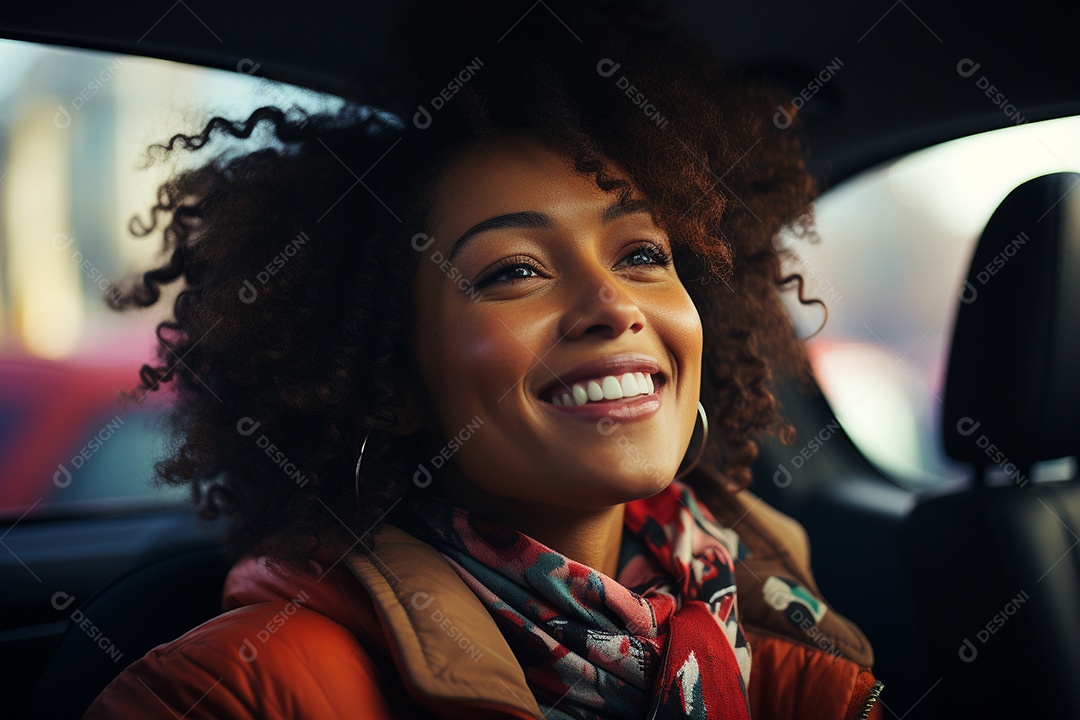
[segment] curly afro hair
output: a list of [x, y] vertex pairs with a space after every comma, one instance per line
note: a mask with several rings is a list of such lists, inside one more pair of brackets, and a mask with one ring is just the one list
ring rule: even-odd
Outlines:
[[[807, 172], [797, 134], [772, 125], [781, 98], [765, 86], [725, 72], [709, 49], [644, 12], [552, 3], [525, 15], [519, 2], [492, 8], [435, 3], [413, 17], [399, 45], [423, 49], [400, 59], [398, 76], [373, 83], [362, 100], [324, 114], [262, 106], [243, 121], [213, 116], [196, 135], [178, 134], [156, 149], [201, 151], [217, 137], [250, 138], [259, 129], [273, 132], [259, 147], [220, 152], [201, 166], [179, 172], [161, 186], [147, 223], [132, 219], [134, 235], [162, 232], [168, 260], [133, 280], [111, 304], [117, 309], [154, 305], [166, 284], [182, 280], [172, 319], [158, 325], [158, 362], [141, 367], [139, 393], [172, 382], [177, 398], [168, 420], [176, 449], [155, 467], [161, 482], [190, 486], [202, 516], [232, 515], [225, 551], [234, 559], [257, 548], [282, 562], [302, 562], [321, 541], [347, 545], [411, 507], [413, 471], [422, 457], [414, 439], [391, 435], [404, 399], [399, 372], [413, 366], [409, 345], [413, 301], [409, 287], [419, 262], [412, 238], [425, 229], [434, 182], [445, 163], [469, 144], [494, 142], [510, 131], [528, 130], [574, 161], [574, 167], [623, 203], [629, 200], [630, 184], [611, 174], [609, 160], [619, 164], [649, 201], [654, 219], [673, 239], [675, 266], [702, 318], [704, 338], [702, 400], [714, 425], [701, 462], [712, 469], [706, 494], [746, 486], [758, 450], [754, 438], [771, 434], [790, 444], [794, 430], [781, 416], [769, 387], [775, 369], [795, 377], [805, 373], [805, 355], [781, 300], [781, 290], [803, 287], [800, 276], [783, 277], [776, 235], [786, 227], [810, 235], [815, 184]], [[354, 467], [365, 436], [363, 483], [354, 488]], [[706, 482], [701, 472], [687, 482]]]

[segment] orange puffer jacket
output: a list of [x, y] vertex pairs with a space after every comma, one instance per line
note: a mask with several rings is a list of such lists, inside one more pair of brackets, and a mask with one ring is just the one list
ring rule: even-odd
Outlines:
[[[184, 719], [430, 717], [461, 718], [541, 718], [542, 714], [511, 651], [490, 614], [436, 549], [395, 527], [386, 526], [367, 538], [371, 553], [320, 551], [303, 574], [281, 576], [260, 557], [245, 558], [232, 569], [223, 592], [225, 613], [137, 660], [106, 688], [84, 716], [87, 720], [106, 718]], [[744, 492], [734, 495], [720, 493], [707, 501], [720, 523], [735, 528], [752, 554], [737, 566], [737, 590], [743, 626], [753, 651], [749, 690], [753, 717], [832, 720], [881, 717], [875, 702], [882, 686], [868, 671], [873, 656], [863, 633], [823, 602], [809, 573], [806, 535], [797, 523]]]

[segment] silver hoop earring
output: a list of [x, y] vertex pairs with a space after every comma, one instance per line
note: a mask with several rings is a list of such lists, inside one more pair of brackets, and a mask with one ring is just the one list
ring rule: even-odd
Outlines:
[[694, 459], [688, 467], [676, 475], [673, 480], [679, 480], [690, 472], [696, 467], [702, 456], [708, 438], [709, 428], [707, 415], [704, 407], [699, 399], [698, 406], [698, 413], [701, 419], [703, 429], [702, 438], [698, 450]]
[[371, 430], [369, 429], [365, 435], [364, 441], [361, 446], [359, 457], [356, 466], [354, 475], [355, 479], [355, 493], [358, 503], [360, 502], [359, 493], [359, 482], [360, 470], [364, 452]]

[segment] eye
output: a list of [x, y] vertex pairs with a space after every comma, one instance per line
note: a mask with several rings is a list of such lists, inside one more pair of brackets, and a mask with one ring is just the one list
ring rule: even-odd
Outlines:
[[479, 289], [492, 283], [503, 281], [512, 282], [530, 279], [535, 275], [511, 274], [520, 271], [525, 271], [539, 276], [541, 270], [525, 256], [517, 256], [501, 260], [490, 270], [474, 283], [474, 287]]
[[624, 259], [631, 266], [643, 266], [654, 265], [660, 267], [669, 267], [671, 260], [671, 256], [657, 244], [651, 242], [647, 242], [633, 248], [629, 254]]

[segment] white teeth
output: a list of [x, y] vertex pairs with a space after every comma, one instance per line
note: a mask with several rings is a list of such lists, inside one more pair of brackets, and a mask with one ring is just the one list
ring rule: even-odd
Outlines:
[[614, 400], [621, 399], [623, 395], [621, 384], [617, 378], [613, 376], [605, 376], [602, 381], [601, 386], [606, 400]]
[[590, 380], [587, 385], [587, 396], [590, 401], [598, 401], [604, 399], [604, 393], [599, 383], [594, 380]]
[[650, 374], [639, 372], [627, 373], [620, 376], [606, 376], [584, 382], [573, 383], [568, 392], [556, 392], [552, 394], [551, 403], [557, 406], [582, 406], [589, 402], [596, 402], [604, 400], [617, 400], [655, 392], [654, 382]]

